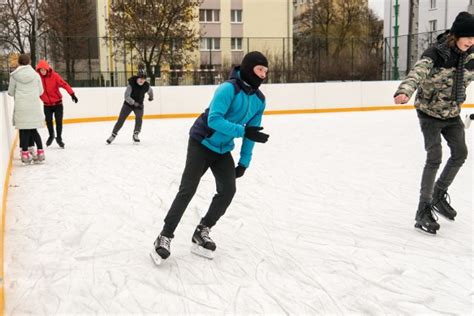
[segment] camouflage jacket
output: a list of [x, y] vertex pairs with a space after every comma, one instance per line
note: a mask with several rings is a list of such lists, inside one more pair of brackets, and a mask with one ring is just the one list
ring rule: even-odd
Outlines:
[[[425, 51], [409, 73], [405, 80], [399, 85], [395, 95], [404, 94], [410, 97], [418, 89], [415, 100], [415, 107], [428, 115], [441, 119], [446, 119], [459, 116], [462, 104], [453, 100], [452, 93], [453, 82], [459, 55], [451, 48], [447, 44], [446, 37]], [[474, 49], [472, 46], [467, 53], [465, 60], [464, 67], [463, 86], [465, 90], [474, 77]]]

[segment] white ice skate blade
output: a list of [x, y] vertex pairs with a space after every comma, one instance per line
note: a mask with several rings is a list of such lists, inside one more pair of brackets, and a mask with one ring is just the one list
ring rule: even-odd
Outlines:
[[422, 226], [420, 227], [415, 227], [415, 231], [416, 230], [420, 233], [424, 235], [432, 236], [436, 236], [437, 235], [437, 231], [436, 231], [433, 233], [432, 233], [428, 231]]
[[191, 252], [199, 256], [212, 260], [214, 257], [214, 251], [207, 249], [204, 248], [196, 244], [193, 244], [191, 248]]
[[154, 247], [153, 248], [150, 252], [150, 256], [153, 261], [155, 265], [160, 266], [163, 262], [164, 260], [159, 256]]

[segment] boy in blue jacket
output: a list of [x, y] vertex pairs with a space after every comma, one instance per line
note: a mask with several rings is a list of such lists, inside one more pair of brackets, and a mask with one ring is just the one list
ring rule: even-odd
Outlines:
[[[234, 67], [229, 80], [221, 84], [216, 91], [208, 109], [197, 118], [190, 130], [187, 153], [186, 163], [178, 192], [165, 218], [163, 229], [155, 241], [152, 257], [158, 264], [158, 260], [168, 258], [170, 254], [170, 244], [177, 226], [184, 212], [195, 193], [202, 176], [210, 168], [216, 180], [217, 193], [213, 198], [210, 206], [206, 214], [197, 226], [192, 237], [193, 251], [211, 259], [217, 246], [209, 236], [210, 230], [224, 213], [230, 204], [236, 191], [236, 178], [242, 177], [250, 163], [252, 152], [255, 142], [265, 143], [268, 139], [269, 135], [262, 133], [260, 125], [265, 107], [265, 97], [258, 88], [266, 77], [268, 70], [268, 61], [262, 53], [254, 51], [245, 55], [240, 66]], [[236, 167], [231, 152], [234, 148], [234, 138], [243, 138], [239, 161]]]

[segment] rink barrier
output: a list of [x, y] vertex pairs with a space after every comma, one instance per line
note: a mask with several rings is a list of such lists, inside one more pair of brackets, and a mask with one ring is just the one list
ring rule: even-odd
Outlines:
[[[333, 108], [311, 109], [278, 110], [269, 110], [264, 112], [265, 115], [277, 115], [300, 114], [334, 113], [339, 112], [355, 112], [378, 111], [403, 110], [414, 110], [414, 105], [398, 105], [396, 106], [382, 106], [360, 107]], [[201, 113], [177, 113], [175, 114], [154, 114], [144, 115], [142, 119], [165, 119], [188, 118], [193, 118], [199, 116]], [[119, 116], [109, 116], [105, 117], [77, 118], [71, 118], [62, 120], [65, 124], [84, 123], [96, 122], [113, 121], [117, 120]], [[474, 108], [474, 104], [465, 104], [462, 108]], [[132, 113], [126, 120], [134, 120], [135, 116]]]
[[4, 313], [4, 285], [5, 287], [4, 278], [4, 239], [5, 225], [7, 205], [7, 199], [9, 188], [10, 177], [11, 173], [14, 153], [16, 148], [18, 144], [18, 134], [17, 132], [15, 138], [10, 149], [9, 160], [8, 165], [6, 169], [5, 178], [3, 184], [2, 209], [2, 217], [0, 240], [0, 314], [3, 315]]

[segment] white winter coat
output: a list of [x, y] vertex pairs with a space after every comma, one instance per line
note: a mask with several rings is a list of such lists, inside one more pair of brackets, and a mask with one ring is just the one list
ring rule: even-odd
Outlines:
[[8, 94], [14, 98], [13, 125], [18, 129], [34, 129], [43, 127], [45, 119], [41, 100], [40, 96], [43, 92], [43, 88], [40, 76], [30, 65], [24, 65], [19, 67], [11, 73], [8, 91]]

